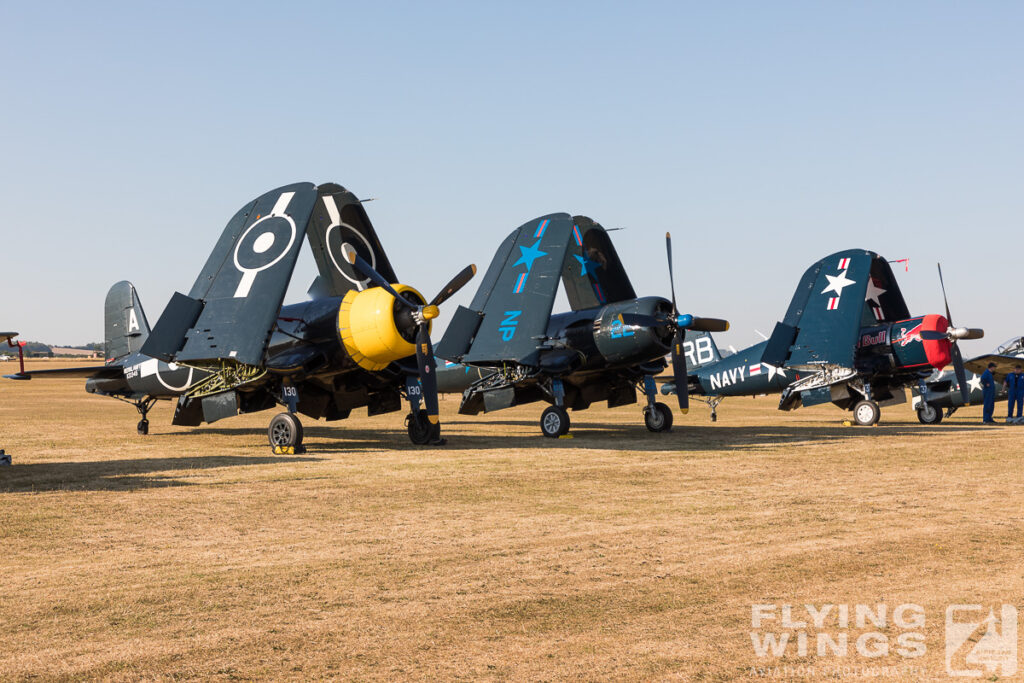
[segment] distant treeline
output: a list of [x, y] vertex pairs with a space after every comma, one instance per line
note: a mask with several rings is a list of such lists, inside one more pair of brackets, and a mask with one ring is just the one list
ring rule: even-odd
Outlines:
[[[26, 356], [45, 357], [54, 357], [53, 346], [57, 346], [60, 348], [70, 348], [91, 351], [102, 354], [104, 350], [104, 344], [101, 342], [96, 342], [83, 345], [76, 345], [72, 346], [68, 345], [49, 345], [41, 342], [29, 341], [24, 345], [24, 353]], [[4, 349], [0, 349], [0, 353], [8, 353], [14, 349], [7, 350], [5, 346]]]

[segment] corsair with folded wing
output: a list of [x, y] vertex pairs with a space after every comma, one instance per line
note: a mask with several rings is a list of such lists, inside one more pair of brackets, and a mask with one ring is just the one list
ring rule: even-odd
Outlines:
[[[876, 253], [864, 250], [849, 250], [835, 253], [815, 263], [803, 274], [783, 322], [777, 324], [771, 338], [722, 359], [710, 335], [690, 335], [683, 344], [693, 370], [688, 377], [688, 392], [705, 397], [715, 419], [717, 406], [724, 397], [781, 393], [780, 409], [787, 410], [830, 402], [853, 413], [853, 421], [860, 425], [872, 425], [880, 419], [880, 406], [906, 402], [905, 387], [920, 387], [935, 370], [951, 365], [962, 391], [966, 391], [966, 372], [957, 340], [982, 338], [981, 329], [953, 327], [947, 301], [945, 315], [911, 316], [888, 262]], [[662, 392], [673, 393], [676, 384], [667, 382]], [[945, 301], [945, 292], [940, 266], [939, 275]]]
[[[552, 405], [544, 411], [539, 424], [546, 437], [566, 436], [571, 426], [567, 409], [583, 410], [595, 402], [606, 401], [609, 407], [635, 403], [637, 387], [646, 396], [645, 425], [653, 432], [667, 431], [672, 426], [672, 410], [655, 400], [657, 393], [654, 376], [666, 367], [665, 356], [671, 354], [680, 377], [686, 377], [686, 361], [680, 357], [685, 329], [726, 330], [727, 321], [678, 314], [673, 286], [672, 301], [661, 297], [637, 297], [606, 230], [587, 217], [559, 213], [538, 217], [515, 230], [502, 242], [469, 308], [460, 306], [437, 348], [438, 355], [454, 363], [489, 371], [474, 379], [463, 394], [459, 413], [476, 414], [544, 400]], [[559, 284], [563, 285], [571, 311], [551, 314]], [[685, 391], [677, 397], [684, 412], [689, 402]], [[671, 283], [671, 237], [666, 235]]]
[[[400, 410], [403, 396], [411, 406], [406, 422], [410, 439], [416, 444], [441, 443], [434, 356], [429, 349], [429, 331], [439, 305], [471, 279], [476, 266], [465, 267], [430, 303], [416, 290], [399, 282], [359, 199], [340, 185], [300, 183], [275, 189], [246, 204], [229, 222], [188, 294], [176, 293], [151, 330], [134, 287], [128, 281], [116, 283], [105, 298], [106, 364], [94, 367], [18, 372], [12, 379], [69, 376], [86, 377], [86, 391], [131, 402], [140, 412], [139, 434], [149, 433], [148, 412], [158, 399], [177, 400], [173, 424], [195, 426], [239, 414], [286, 407], [269, 422], [268, 439], [277, 453], [301, 450], [303, 430], [296, 413], [330, 421], [346, 418], [352, 409], [365, 406], [371, 416]], [[281, 307], [304, 237], [312, 248], [319, 274], [310, 290], [311, 301]], [[381, 279], [380, 287], [351, 265], [355, 256]]]

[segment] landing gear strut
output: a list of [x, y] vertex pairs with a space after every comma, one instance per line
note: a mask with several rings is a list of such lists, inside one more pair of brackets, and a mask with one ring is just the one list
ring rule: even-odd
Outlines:
[[147, 416], [149, 411], [157, 401], [152, 397], [146, 397], [134, 402], [134, 404], [141, 417], [137, 425], [137, 433], [143, 436], [149, 434], [149, 422]]
[[422, 388], [417, 377], [410, 375], [406, 379], [406, 397], [410, 405], [410, 412], [406, 417], [406, 425], [409, 438], [412, 443], [418, 445], [445, 445], [447, 440], [440, 436], [441, 427], [439, 422], [431, 423], [429, 419], [427, 410], [419, 408], [422, 396]]
[[673, 415], [671, 410], [667, 405], [655, 401], [657, 390], [654, 378], [650, 375], [646, 375], [641, 388], [647, 399], [647, 404], [643, 411], [645, 425], [649, 431], [657, 433], [670, 431], [673, 423]]

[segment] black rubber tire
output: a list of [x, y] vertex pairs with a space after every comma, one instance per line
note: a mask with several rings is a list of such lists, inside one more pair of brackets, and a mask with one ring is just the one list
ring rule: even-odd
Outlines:
[[923, 403], [917, 410], [917, 415], [920, 422], [927, 425], [939, 424], [943, 418], [943, 412], [942, 410], [927, 403]]
[[570, 419], [566, 410], [559, 406], [549, 406], [542, 414], [540, 421], [541, 430], [544, 436], [550, 438], [557, 438], [568, 433], [570, 429]]
[[673, 415], [671, 409], [666, 405], [657, 401], [653, 406], [645, 408], [644, 413], [644, 417], [645, 425], [649, 431], [657, 433], [670, 431], [673, 424]]
[[148, 435], [149, 431], [149, 423], [148, 419], [141, 419], [137, 425], [137, 433], [143, 436]]
[[874, 401], [862, 400], [857, 403], [853, 409], [853, 419], [854, 423], [860, 426], [871, 426], [877, 423], [880, 417], [880, 408]]
[[425, 445], [433, 443], [439, 439], [440, 433], [440, 424], [430, 424], [426, 410], [421, 409], [416, 413], [411, 413], [406, 416], [406, 424], [409, 437], [412, 443], [418, 445]]
[[268, 427], [268, 439], [272, 449], [279, 446], [297, 448], [301, 446], [303, 438], [303, 427], [298, 418], [292, 413], [285, 412], [277, 415], [272, 419]]

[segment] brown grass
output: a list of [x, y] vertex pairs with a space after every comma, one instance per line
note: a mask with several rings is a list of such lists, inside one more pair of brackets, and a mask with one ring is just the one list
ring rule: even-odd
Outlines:
[[[758, 679], [756, 666], [816, 667], [777, 672], [780, 678], [836, 678], [827, 666], [913, 666], [906, 679], [944, 678], [943, 617], [947, 603], [1021, 603], [1024, 595], [1024, 492], [1020, 445], [1024, 428], [982, 428], [977, 408], [963, 411], [938, 427], [921, 426], [907, 405], [883, 409], [883, 426], [865, 429], [841, 427], [842, 412], [828, 406], [780, 414], [773, 398], [725, 401], [716, 425], [699, 404], [665, 436], [646, 432], [637, 406], [573, 414], [575, 439], [552, 441], [538, 435], [539, 405], [473, 418], [455, 416], [455, 398], [442, 402], [448, 447], [419, 449], [409, 445], [399, 414], [319, 425], [305, 419], [308, 455], [273, 457], [266, 445], [267, 412], [193, 430], [170, 427], [171, 405], [163, 402], [153, 413], [151, 436], [137, 437], [133, 408], [83, 393], [83, 380], [0, 381], [0, 445], [14, 455], [14, 467], [0, 469], [2, 679], [200, 679]], [[758, 659], [751, 645], [751, 603], [920, 604], [927, 611], [925, 657]]]

